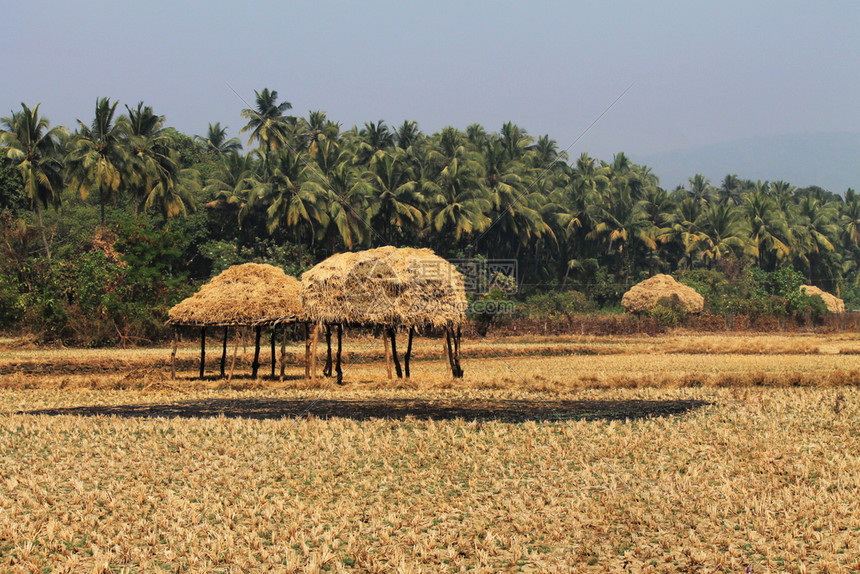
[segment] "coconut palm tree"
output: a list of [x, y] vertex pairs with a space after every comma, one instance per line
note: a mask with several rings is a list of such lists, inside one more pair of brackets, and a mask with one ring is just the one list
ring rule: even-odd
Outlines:
[[740, 255], [746, 247], [749, 235], [739, 211], [727, 205], [721, 204], [710, 204], [701, 214], [696, 223], [696, 242], [694, 249], [699, 252], [709, 268], [717, 261], [721, 260], [732, 251]]
[[[759, 181], [750, 192], [745, 195], [742, 207], [750, 231], [751, 251], [757, 263], [761, 268], [763, 263], [775, 265], [776, 261], [782, 260], [791, 254], [791, 234], [783, 212], [779, 210], [776, 203], [769, 193], [769, 187], [767, 182], [763, 183]], [[770, 256], [775, 259], [769, 262]]]
[[104, 211], [106, 201], [116, 199], [123, 181], [129, 174], [130, 155], [125, 139], [127, 119], [123, 117], [113, 120], [118, 102], [111, 103], [108, 98], [101, 98], [96, 102], [95, 115], [91, 125], [86, 125], [78, 119], [79, 129], [73, 138], [72, 146], [66, 158], [66, 163], [70, 178], [72, 188], [78, 191], [83, 199], [87, 198], [90, 192], [95, 189], [98, 194], [100, 209], [100, 224], [104, 225]]
[[139, 102], [135, 110], [126, 106], [128, 113], [122, 126], [126, 131], [125, 135], [130, 153], [130, 168], [127, 173], [126, 186], [132, 197], [135, 217], [137, 217], [140, 206], [155, 185], [155, 181], [159, 176], [159, 163], [169, 163], [169, 158], [162, 157], [169, 154], [172, 140], [163, 130], [164, 116], [156, 115], [150, 106], [144, 106], [143, 102]]
[[286, 101], [278, 103], [278, 91], [265, 88], [260, 92], [255, 91], [256, 106], [254, 109], [246, 108], [242, 110], [241, 116], [249, 121], [238, 133], [251, 132], [248, 143], [250, 147], [256, 140], [260, 147], [264, 147], [270, 150], [282, 149], [288, 145], [290, 136], [291, 126], [296, 123], [294, 117], [285, 115], [286, 111], [292, 108], [291, 103]]
[[490, 225], [491, 220], [487, 215], [493, 205], [481, 185], [478, 173], [460, 163], [455, 156], [441, 171], [435, 180], [425, 182], [424, 191], [431, 206], [428, 215], [430, 226], [427, 232], [434, 231], [439, 234], [438, 238], [440, 251], [452, 251], [453, 245], [449, 241], [451, 235], [458, 242], [465, 237], [484, 230]]
[[378, 205], [366, 180], [362, 178], [359, 170], [349, 162], [346, 154], [343, 161], [334, 166], [328, 174], [314, 172], [314, 177], [306, 183], [307, 189], [318, 197], [324, 197], [329, 206], [329, 229], [336, 229], [338, 235], [347, 249], [352, 250], [356, 247], [367, 245], [371, 235], [377, 235], [370, 222], [378, 210]]
[[233, 152], [239, 152], [242, 146], [238, 138], [227, 138], [227, 127], [221, 127], [220, 122], [213, 124], [209, 123], [206, 137], [195, 135], [195, 140], [203, 144], [206, 152], [216, 157], [223, 157]]
[[46, 257], [50, 260], [51, 254], [43, 221], [42, 210], [49, 205], [57, 206], [61, 203], [60, 193], [63, 184], [62, 171], [62, 149], [61, 140], [65, 134], [64, 128], [58, 126], [51, 129], [48, 119], [39, 116], [39, 103], [32, 110], [22, 102], [22, 110], [2, 119], [3, 130], [0, 130], [0, 142], [5, 148], [5, 156], [15, 167], [21, 175], [25, 192], [32, 208], [36, 213]]
[[378, 211], [374, 220], [374, 226], [379, 232], [385, 244], [393, 244], [396, 237], [401, 237], [411, 229], [420, 229], [424, 223], [422, 208], [423, 199], [420, 193], [420, 186], [405, 160], [405, 151], [399, 148], [392, 153], [380, 150], [372, 158], [365, 176], [369, 183], [378, 205]]

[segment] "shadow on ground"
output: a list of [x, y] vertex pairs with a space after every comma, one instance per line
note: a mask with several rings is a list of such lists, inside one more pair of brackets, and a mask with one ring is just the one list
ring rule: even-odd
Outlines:
[[274, 419], [308, 417], [327, 418], [338, 417], [360, 420], [380, 418], [399, 420], [410, 418], [425, 420], [491, 420], [509, 422], [566, 420], [615, 420], [638, 419], [676, 415], [710, 404], [704, 401], [690, 400], [554, 401], [492, 400], [413, 400], [407, 399], [355, 400], [209, 399], [164, 403], [106, 406], [90, 406], [32, 411], [20, 414], [45, 415], [112, 416], [127, 418], [210, 418], [222, 416], [227, 418]]

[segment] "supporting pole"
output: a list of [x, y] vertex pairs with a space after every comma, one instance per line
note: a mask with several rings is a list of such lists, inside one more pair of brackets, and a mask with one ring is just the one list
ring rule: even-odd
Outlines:
[[310, 378], [310, 348], [311, 344], [309, 328], [309, 323], [305, 322], [304, 324], [305, 338], [305, 378], [308, 379]]
[[383, 331], [382, 337], [384, 342], [385, 356], [387, 372], [387, 377], [389, 380], [392, 379], [392, 370], [391, 357], [389, 343], [388, 335], [387, 331]]
[[410, 326], [408, 332], [408, 336], [407, 347], [406, 352], [404, 356], [404, 366], [405, 378], [410, 378], [410, 360], [411, 356], [414, 333], [414, 326]]
[[276, 338], [277, 324], [273, 324], [272, 327], [270, 346], [271, 350], [271, 378], [274, 380], [276, 373], [276, 352], [275, 348], [276, 344]]
[[449, 365], [451, 373], [454, 378], [458, 378], [458, 371], [455, 365], [452, 346], [452, 337], [451, 328], [448, 326], [445, 327], [446, 339], [446, 353], [449, 360]]
[[226, 358], [227, 354], [228, 333], [229, 327], [225, 325], [224, 332], [222, 348], [222, 353], [220, 365], [220, 373], [221, 379], [225, 377]]
[[332, 352], [331, 339], [332, 335], [331, 330], [331, 325], [326, 322], [325, 329], [325, 334], [327, 349], [326, 361], [324, 366], [323, 373], [324, 377], [330, 377], [332, 373]]
[[280, 369], [280, 381], [283, 382], [285, 374], [285, 361], [286, 349], [287, 327], [285, 323], [282, 330], [281, 339]]
[[201, 380], [204, 376], [205, 362], [205, 348], [206, 332], [206, 328], [202, 326], [201, 333], [201, 353], [200, 360], [199, 377]]
[[240, 340], [244, 337], [244, 334], [239, 332], [238, 328], [236, 334], [236, 339], [232, 361], [231, 363], [231, 367], [228, 379], [228, 383], [231, 381], [234, 373]]
[[320, 323], [316, 323], [313, 328], [313, 338], [311, 352], [311, 380], [315, 381], [317, 372], [316, 373], [317, 361], [317, 350], [319, 338], [319, 333], [321, 325]]
[[258, 326], [255, 329], [255, 350], [254, 359], [252, 365], [252, 379], [256, 379], [260, 363], [259, 363], [261, 332], [262, 327]]
[[463, 378], [463, 370], [460, 363], [460, 352], [461, 332], [461, 328], [458, 324], [456, 331], [454, 342], [455, 347], [454, 360], [456, 368], [456, 378]]
[[174, 379], [176, 378], [176, 356], [178, 348], [179, 337], [178, 336], [178, 330], [175, 325], [173, 328], [173, 347], [171, 357], [171, 378]]
[[391, 352], [396, 374], [398, 378], [403, 378], [403, 374], [397, 353], [396, 344], [396, 331], [394, 327], [389, 328], [389, 333], [391, 340]]
[[446, 373], [451, 374], [451, 366], [447, 343], [445, 337], [442, 340], [443, 353], [442, 354], [446, 370]]
[[336, 380], [337, 384], [342, 384], [343, 380], [343, 374], [341, 361], [342, 355], [342, 348], [343, 328], [342, 324], [338, 323], [337, 328], [337, 342], [336, 363], [335, 370], [337, 378]]

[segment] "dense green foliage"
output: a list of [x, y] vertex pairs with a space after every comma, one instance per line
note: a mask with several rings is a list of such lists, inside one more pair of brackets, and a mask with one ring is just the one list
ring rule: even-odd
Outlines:
[[[75, 133], [49, 126], [36, 105], [3, 118], [0, 176], [0, 328], [24, 328], [45, 336], [100, 344], [154, 339], [162, 335], [166, 309], [226, 266], [246, 261], [270, 262], [296, 275], [334, 252], [388, 245], [430, 247], [445, 258], [515, 259], [518, 263], [520, 314], [545, 318], [617, 307], [622, 294], [634, 283], [658, 272], [673, 273], [705, 294], [710, 314], [809, 318], [822, 310], [795, 289], [803, 281], [844, 297], [849, 307], [860, 307], [860, 198], [852, 189], [841, 195], [816, 187], [798, 189], [785, 182], [752, 182], [728, 174], [718, 186], [695, 174], [687, 186], [665, 191], [648, 167], [632, 163], [623, 152], [604, 162], [584, 154], [572, 161], [549, 136], [534, 137], [512, 122], [491, 133], [478, 124], [424, 135], [413, 121], [391, 128], [382, 120], [345, 130], [318, 111], [296, 118], [274, 89], [257, 92], [256, 107], [241, 111], [248, 122], [241, 130], [257, 148], [245, 153], [217, 122], [202, 136], [191, 137], [165, 126], [165, 119], [143, 103], [123, 109], [105, 97], [97, 102], [92, 122], [80, 122]], [[512, 297], [511, 292], [475, 294], [478, 301]], [[659, 312], [666, 324], [677, 320], [670, 308]]]

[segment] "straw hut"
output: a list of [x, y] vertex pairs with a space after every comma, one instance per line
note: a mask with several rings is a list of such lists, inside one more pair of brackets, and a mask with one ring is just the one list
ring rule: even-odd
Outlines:
[[622, 296], [622, 306], [629, 312], [639, 313], [651, 310], [662, 300], [667, 300], [681, 309], [689, 313], [700, 313], [704, 306], [704, 298], [692, 288], [679, 283], [670, 276], [663, 274], [658, 274], [636, 285]]
[[302, 306], [308, 320], [315, 323], [313, 352], [308, 349], [312, 363], [316, 355], [315, 348], [320, 326], [324, 326], [329, 347], [324, 374], [331, 375], [331, 352], [330, 345], [331, 327], [336, 326], [338, 339], [336, 370], [338, 382], [342, 380], [340, 364], [343, 326], [383, 328], [387, 362], [390, 378], [392, 357], [398, 377], [403, 376], [396, 349], [396, 333], [400, 328], [408, 331], [407, 349], [404, 356], [405, 374], [408, 379], [413, 335], [415, 331], [430, 327], [444, 329], [446, 336], [445, 351], [454, 377], [462, 377], [462, 369], [459, 363], [460, 327], [465, 320], [466, 300], [463, 278], [456, 268], [429, 249], [398, 248], [388, 246], [365, 251], [335, 254], [302, 275]]
[[[299, 280], [287, 275], [281, 269], [270, 265], [249, 263], [229, 267], [205, 285], [195, 294], [170, 309], [167, 324], [174, 326], [174, 346], [172, 364], [174, 364], [178, 338], [177, 327], [199, 327], [201, 335], [201, 352], [200, 377], [204, 376], [206, 328], [223, 328], [223, 342], [221, 364], [221, 376], [225, 374], [227, 339], [230, 327], [254, 327], [256, 332], [255, 356], [253, 366], [253, 377], [257, 375], [262, 327], [268, 326], [272, 327], [272, 377], [275, 370], [275, 333], [277, 326], [301, 320], [301, 301]], [[285, 348], [282, 339], [281, 374], [283, 376]]]
[[824, 302], [829, 312], [834, 313], [845, 313], [845, 305], [843, 300], [814, 286], [808, 285], [803, 285], [799, 289], [809, 296], [819, 296]]

